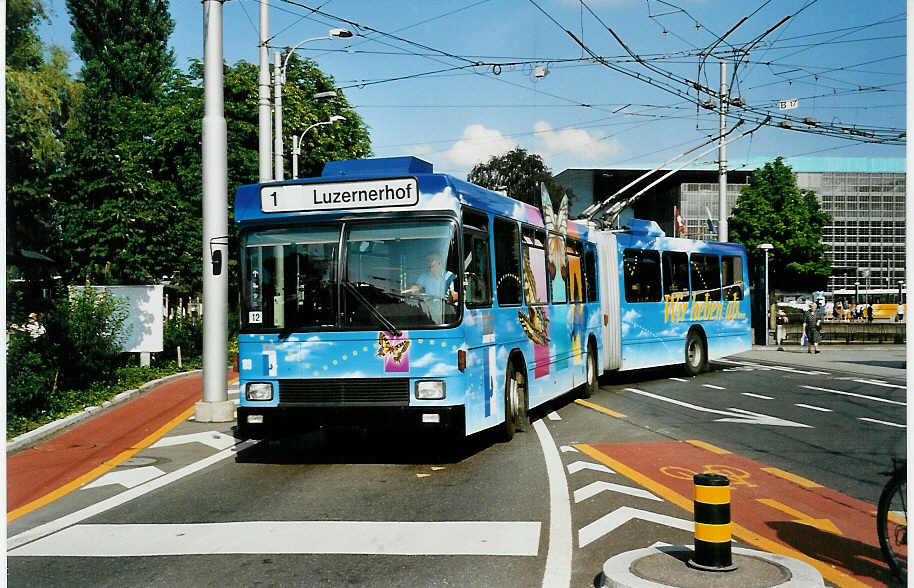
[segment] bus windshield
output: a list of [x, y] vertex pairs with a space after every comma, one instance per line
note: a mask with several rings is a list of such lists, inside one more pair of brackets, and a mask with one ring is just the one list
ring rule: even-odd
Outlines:
[[242, 266], [243, 328], [245, 332], [279, 331], [286, 334], [319, 330], [382, 330], [396, 332], [404, 329], [431, 328], [452, 325], [459, 319], [456, 224], [451, 220], [436, 219], [417, 221], [375, 221], [247, 231], [242, 236]]

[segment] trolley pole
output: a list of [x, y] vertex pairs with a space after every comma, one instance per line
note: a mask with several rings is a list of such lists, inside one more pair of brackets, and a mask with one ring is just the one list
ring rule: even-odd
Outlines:
[[727, 201], [727, 165], [726, 144], [724, 137], [726, 130], [727, 95], [726, 72], [726, 61], [720, 60], [720, 136], [719, 159], [719, 211], [718, 240], [721, 242], [728, 242]]
[[227, 322], [228, 298], [227, 256], [228, 252], [227, 203], [227, 130], [224, 115], [222, 11], [224, 0], [204, 0], [204, 93], [205, 107], [202, 125], [203, 277], [204, 324], [203, 343], [203, 399], [195, 407], [197, 422], [229, 422], [233, 420], [233, 403], [228, 401], [226, 381], [227, 365]]
[[258, 118], [259, 124], [258, 129], [259, 151], [259, 182], [264, 183], [272, 180], [272, 154], [271, 147], [272, 131], [270, 113], [270, 82], [269, 59], [267, 43], [269, 32], [269, 5], [267, 0], [260, 0], [259, 9], [259, 71], [258, 94]]

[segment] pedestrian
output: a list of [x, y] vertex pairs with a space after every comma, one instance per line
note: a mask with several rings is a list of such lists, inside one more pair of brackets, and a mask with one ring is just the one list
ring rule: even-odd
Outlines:
[[818, 346], [821, 339], [820, 329], [821, 325], [816, 303], [810, 302], [808, 310], [804, 313], [803, 322], [803, 334], [807, 341], [807, 353], [813, 353], [813, 349], [817, 355], [819, 352]]
[[873, 305], [871, 304], [867, 304], [866, 311], [867, 322], [872, 324], [873, 320]]
[[905, 310], [904, 304], [900, 303], [897, 305], [896, 314], [896, 322], [903, 322], [904, 318], [904, 308]]
[[835, 319], [839, 322], [843, 322], [844, 315], [843, 314], [844, 310], [844, 306], [841, 300], [837, 300], [834, 306], [834, 315]]
[[784, 351], [782, 344], [786, 336], [786, 325], [789, 321], [787, 316], [784, 310], [780, 309], [777, 312], [777, 323], [776, 327], [777, 351]]
[[42, 324], [38, 322], [38, 315], [33, 312], [28, 315], [28, 321], [24, 328], [24, 329], [34, 340], [45, 334], [46, 330]]

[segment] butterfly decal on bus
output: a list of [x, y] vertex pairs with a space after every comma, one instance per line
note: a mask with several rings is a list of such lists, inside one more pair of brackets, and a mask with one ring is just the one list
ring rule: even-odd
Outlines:
[[399, 364], [402, 362], [404, 356], [410, 347], [411, 341], [407, 339], [394, 343], [390, 340], [384, 332], [379, 332], [378, 337], [378, 346], [377, 357], [382, 358], [386, 358], [390, 356], [394, 363]]

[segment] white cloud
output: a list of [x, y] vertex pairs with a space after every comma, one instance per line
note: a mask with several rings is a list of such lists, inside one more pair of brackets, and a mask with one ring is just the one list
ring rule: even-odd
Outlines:
[[621, 146], [616, 140], [604, 141], [582, 129], [567, 128], [555, 131], [550, 124], [540, 120], [534, 126], [535, 131], [550, 152], [555, 153], [567, 153], [587, 159], [595, 159], [611, 155], [615, 155], [621, 152]]
[[450, 161], [460, 166], [468, 168], [486, 161], [493, 156], [503, 154], [513, 149], [517, 144], [512, 140], [503, 136], [500, 131], [487, 128], [479, 124], [475, 124], [466, 127], [462, 138], [455, 143], [445, 154]]

